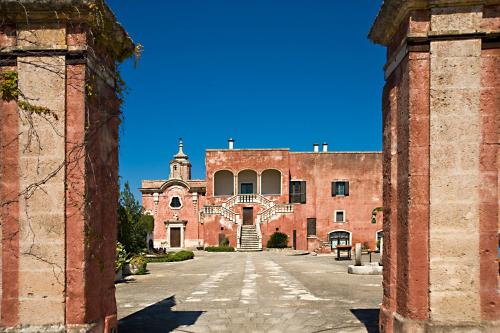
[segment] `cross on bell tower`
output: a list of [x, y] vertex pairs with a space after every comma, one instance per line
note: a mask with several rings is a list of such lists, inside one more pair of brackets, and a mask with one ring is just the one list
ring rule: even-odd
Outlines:
[[179, 143], [178, 147], [179, 147], [178, 153], [174, 155], [174, 159], [170, 163], [170, 172], [169, 179], [173, 179], [190, 180], [191, 178], [191, 164], [188, 159], [188, 157], [183, 151], [183, 142], [182, 138], [179, 138]]

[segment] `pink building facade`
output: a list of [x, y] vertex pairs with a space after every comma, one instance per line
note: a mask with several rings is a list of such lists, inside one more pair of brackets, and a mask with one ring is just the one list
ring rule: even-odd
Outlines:
[[[167, 249], [204, 247], [218, 245], [221, 239], [227, 238], [232, 246], [240, 250], [262, 250], [273, 233], [279, 231], [289, 235], [288, 246], [301, 250], [329, 252], [339, 244], [350, 244], [361, 243], [367, 248], [376, 249], [382, 236], [381, 216], [377, 216], [372, 224], [372, 213], [374, 208], [382, 206], [382, 154], [377, 152], [329, 152], [325, 143], [321, 152], [316, 144], [312, 152], [292, 152], [288, 149], [234, 149], [234, 142], [230, 139], [228, 149], [208, 149], [205, 156], [206, 180], [193, 180], [190, 176], [191, 166], [180, 142], [179, 151], [171, 162], [169, 180], [143, 180], [141, 189], [143, 206], [155, 218], [154, 247]], [[245, 232], [255, 236], [255, 242], [249, 245]]]

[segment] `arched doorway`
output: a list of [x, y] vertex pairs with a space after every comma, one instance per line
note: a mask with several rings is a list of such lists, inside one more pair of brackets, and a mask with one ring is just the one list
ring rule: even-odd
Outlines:
[[336, 249], [337, 245], [350, 245], [352, 236], [351, 232], [343, 230], [338, 230], [330, 232], [329, 237], [329, 241], [332, 249]]

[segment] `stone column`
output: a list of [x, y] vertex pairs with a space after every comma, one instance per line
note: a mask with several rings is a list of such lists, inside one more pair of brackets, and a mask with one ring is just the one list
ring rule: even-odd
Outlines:
[[[16, 94], [5, 93], [0, 101], [0, 203], [1, 244], [0, 330], [25, 331], [111, 332], [117, 326], [114, 293], [114, 271], [118, 191], [117, 156], [119, 113], [119, 101], [115, 91], [115, 61], [119, 62], [134, 52], [134, 45], [108, 8], [99, 2], [93, 8], [85, 1], [3, 1], [0, 5], [1, 24], [0, 29], [0, 85], [17, 84]], [[97, 16], [106, 23], [100, 26], [96, 20]]]
[[486, 1], [422, 1], [385, 0], [369, 36], [374, 42], [387, 46], [386, 83], [383, 100], [384, 128], [384, 295], [380, 319], [381, 332], [420, 332], [444, 330], [459, 332], [500, 330], [500, 296], [498, 290], [498, 266], [496, 262], [498, 235], [498, 189], [500, 97], [500, 50], [498, 42], [500, 30], [500, 0]]
[[233, 187], [233, 191], [234, 193], [232, 194], [236, 195], [239, 194], [238, 181], [238, 176], [236, 175], [234, 175]]

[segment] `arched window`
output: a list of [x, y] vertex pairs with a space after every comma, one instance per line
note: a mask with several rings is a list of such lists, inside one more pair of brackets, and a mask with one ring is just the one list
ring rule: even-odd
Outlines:
[[334, 231], [329, 234], [330, 244], [331, 244], [331, 248], [334, 249], [339, 245], [350, 245], [350, 232], [344, 231]]
[[180, 198], [177, 196], [173, 196], [170, 201], [170, 207], [174, 209], [178, 209], [182, 207], [182, 203]]
[[234, 176], [232, 172], [227, 170], [219, 170], [214, 175], [214, 196], [219, 196], [234, 195]]
[[238, 193], [241, 194], [255, 194], [257, 189], [256, 190], [257, 184], [257, 174], [255, 171], [251, 170], [244, 170], [238, 173]]
[[273, 169], [269, 169], [262, 172], [261, 179], [261, 194], [266, 195], [281, 195], [281, 171]]

